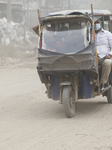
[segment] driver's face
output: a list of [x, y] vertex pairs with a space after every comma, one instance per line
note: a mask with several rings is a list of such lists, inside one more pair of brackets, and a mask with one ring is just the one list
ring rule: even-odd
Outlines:
[[95, 23], [95, 27], [94, 28], [96, 32], [100, 31], [101, 27], [101, 21], [99, 20], [98, 19]]
[[98, 20], [94, 23], [96, 24], [100, 24], [101, 26], [101, 22], [102, 21]]

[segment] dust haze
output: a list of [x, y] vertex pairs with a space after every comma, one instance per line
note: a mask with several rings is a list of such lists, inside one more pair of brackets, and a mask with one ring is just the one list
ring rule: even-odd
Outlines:
[[40, 81], [36, 68], [37, 64], [37, 58], [38, 36], [33, 32], [32, 28], [38, 24], [38, 20], [37, 9], [39, 8], [40, 12], [40, 16], [44, 16], [49, 13], [62, 10], [71, 9], [90, 9], [92, 3], [94, 9], [109, 9], [112, 13], [112, 0], [96, 0], [41, 0], [0, 0], [0, 136], [0, 150], [71, 150], [112, 150], [112, 105], [108, 104], [106, 98], [101, 96], [94, 99], [91, 99], [80, 101], [78, 103], [75, 117], [71, 119], [66, 118], [64, 112], [62, 105], [59, 104], [59, 102], [48, 99], [45, 93], [46, 90], [44, 85]]
[[44, 16], [49, 13], [62, 10], [73, 9], [90, 9], [92, 3], [94, 9], [107, 9], [111, 11], [112, 11], [112, 5], [111, 0], [104, 1], [104, 0], [95, 1], [93, 0], [46, 0], [19, 0], [21, 1], [15, 0], [1, 0], [0, 3], [0, 64], [1, 66], [10, 63], [24, 62], [26, 58], [32, 56], [36, 56], [37, 52], [38, 41], [38, 37], [31, 28], [35, 26], [38, 24], [38, 18], [37, 9], [41, 10], [40, 11], [40, 17]]

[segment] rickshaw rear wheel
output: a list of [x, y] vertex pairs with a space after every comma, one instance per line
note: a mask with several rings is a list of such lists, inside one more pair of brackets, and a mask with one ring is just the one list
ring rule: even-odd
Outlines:
[[107, 92], [107, 99], [108, 103], [112, 103], [112, 85]]
[[63, 88], [62, 99], [62, 100], [64, 107], [65, 114], [67, 118], [72, 118], [75, 114], [75, 106], [74, 93], [71, 86], [66, 86]]

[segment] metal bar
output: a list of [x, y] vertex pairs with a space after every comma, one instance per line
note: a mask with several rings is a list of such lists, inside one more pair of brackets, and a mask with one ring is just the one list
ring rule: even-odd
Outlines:
[[95, 36], [94, 25], [94, 20], [93, 9], [93, 5], [91, 3], [91, 7], [92, 19], [92, 43], [95, 42], [95, 46], [96, 58], [97, 69], [98, 77], [97, 81], [98, 89], [99, 94], [100, 92], [100, 87], [99, 78], [99, 74], [98, 61], [97, 51], [96, 46]]
[[38, 8], [37, 12], [38, 10], [38, 15], [39, 27], [39, 34], [41, 29], [40, 18], [40, 13]]
[[102, 27], [104, 30], [104, 17], [102, 17]]
[[94, 20], [93, 9], [93, 5], [91, 3], [91, 8], [92, 20], [92, 43], [93, 43], [95, 38], [94, 29]]

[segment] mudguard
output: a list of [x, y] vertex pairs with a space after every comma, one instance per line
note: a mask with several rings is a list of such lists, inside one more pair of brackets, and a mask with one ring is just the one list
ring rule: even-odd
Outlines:
[[72, 85], [72, 82], [68, 81], [64, 81], [66, 82], [62, 82], [61, 85], [61, 86]]

